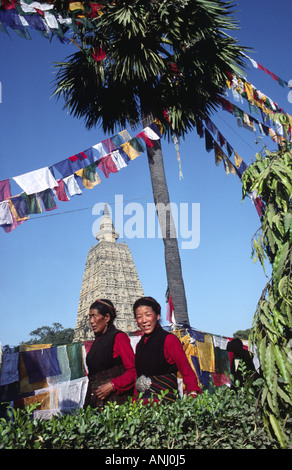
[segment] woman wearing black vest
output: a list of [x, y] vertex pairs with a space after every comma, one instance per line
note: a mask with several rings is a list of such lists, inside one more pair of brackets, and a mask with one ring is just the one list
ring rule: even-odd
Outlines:
[[138, 327], [142, 330], [143, 335], [136, 348], [135, 365], [137, 376], [135, 391], [136, 398], [142, 391], [142, 399], [147, 403], [152, 397], [156, 402], [161, 391], [169, 390], [163, 399], [171, 402], [175, 400], [177, 388], [177, 372], [179, 371], [182, 376], [187, 394], [194, 396], [201, 392], [196, 376], [190, 365], [180, 342], [176, 336], [164, 330], [159, 323], [161, 307], [157, 301], [151, 297], [143, 297], [136, 301], [133, 308]]
[[133, 395], [134, 386], [136, 377], [134, 352], [131, 346], [128, 336], [114, 326], [113, 322], [116, 316], [116, 311], [111, 301], [107, 299], [98, 299], [90, 306], [89, 319], [92, 328], [95, 335], [95, 339], [87, 355], [86, 360], [88, 372], [89, 383], [84, 405], [85, 409], [88, 405], [102, 409], [104, 404], [110, 401], [120, 404], [125, 402], [128, 396]]

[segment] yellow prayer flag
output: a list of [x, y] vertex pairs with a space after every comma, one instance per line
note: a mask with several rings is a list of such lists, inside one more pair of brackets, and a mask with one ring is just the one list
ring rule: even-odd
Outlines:
[[188, 334], [182, 338], [181, 339], [182, 345], [186, 355], [188, 357], [192, 355], [193, 356], [198, 356], [198, 352], [195, 343], [191, 343], [191, 339], [189, 334]]
[[236, 167], [239, 168], [243, 160], [242, 159], [234, 149], [234, 156]]
[[76, 11], [77, 12], [73, 15], [77, 18], [85, 18], [85, 15], [80, 12], [79, 14], [78, 11], [79, 10], [84, 10], [84, 8], [83, 3], [79, 2], [73, 2], [69, 4], [69, 11], [74, 12]]
[[21, 344], [20, 347], [20, 352], [27, 351], [29, 351], [43, 349], [51, 348], [52, 346], [52, 344]]
[[155, 117], [154, 122], [157, 126], [161, 134], [163, 134], [163, 127], [161, 122], [157, 117], [156, 119]]
[[188, 334], [183, 337], [182, 338], [179, 332], [173, 332], [178, 338], [179, 339], [181, 343], [189, 363], [193, 371], [195, 372], [196, 376], [197, 376], [196, 370], [192, 361], [191, 357], [194, 356], [198, 357], [198, 350], [196, 344], [190, 342], [191, 339], [189, 334]]
[[245, 82], [245, 89], [247, 96], [248, 101], [253, 105], [255, 102], [254, 97], [254, 93], [252, 85], [248, 82]]
[[224, 156], [224, 166], [226, 175], [229, 175], [230, 173], [235, 175], [237, 174], [234, 166], [227, 156], [225, 154]]
[[223, 158], [223, 152], [219, 145], [215, 142], [214, 143], [215, 159], [215, 163], [217, 167], [221, 162]]
[[95, 177], [94, 181], [91, 181], [87, 179], [84, 175], [84, 169], [81, 169], [75, 172], [76, 175], [81, 177], [83, 186], [87, 189], [92, 189], [97, 185], [101, 183], [101, 180], [97, 173], [95, 173]]
[[[51, 409], [50, 402], [51, 404], [51, 394], [49, 391], [45, 391], [47, 392], [40, 393], [33, 396], [28, 397], [24, 398], [24, 405], [27, 406], [31, 405], [36, 404], [38, 403], [37, 410], [47, 410]], [[57, 390], [55, 390], [51, 393], [57, 394]]]
[[141, 155], [141, 152], [137, 152], [131, 145], [129, 142], [127, 142], [121, 145], [122, 148], [129, 157], [132, 160]]
[[73, 2], [69, 4], [69, 10], [73, 11], [76, 10], [84, 10], [84, 7], [82, 2]]
[[198, 353], [200, 368], [203, 371], [215, 372], [215, 356], [212, 338], [211, 335], [206, 334], [204, 338], [204, 342], [197, 341]]

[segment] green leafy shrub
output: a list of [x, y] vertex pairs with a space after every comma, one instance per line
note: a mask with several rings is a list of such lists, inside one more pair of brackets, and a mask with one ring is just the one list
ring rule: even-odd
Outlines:
[[278, 441], [269, 436], [262, 422], [258, 408], [260, 402], [253, 388], [241, 388], [235, 391], [224, 386], [210, 391], [205, 391], [195, 399], [190, 397], [183, 397], [172, 404], [162, 403], [154, 403], [146, 406], [140, 401], [134, 403], [130, 401], [122, 405], [108, 404], [102, 413], [90, 408], [78, 410], [73, 414], [62, 416], [54, 416], [48, 420], [33, 419], [33, 408], [9, 411], [11, 420], [0, 419], [0, 449], [153, 449], [250, 449], [279, 448]]

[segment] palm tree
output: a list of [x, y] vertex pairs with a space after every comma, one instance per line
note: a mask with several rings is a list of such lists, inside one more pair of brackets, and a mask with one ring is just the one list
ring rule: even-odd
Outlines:
[[[208, 116], [219, 106], [219, 98], [225, 85], [228, 72], [243, 72], [239, 67], [244, 67], [243, 49], [226, 31], [239, 29], [233, 15], [231, 2], [216, 0], [143, 1], [139, 0], [104, 2], [100, 14], [93, 20], [94, 28], [81, 27], [75, 38], [80, 50], [68, 58], [66, 62], [57, 64], [58, 69], [54, 92], [58, 98], [63, 97], [66, 109], [77, 118], [83, 118], [88, 129], [100, 124], [104, 132], [113, 132], [117, 129], [143, 122], [143, 128], [157, 118], [162, 124], [165, 136], [169, 139], [173, 136], [182, 136], [199, 125], [203, 118]], [[166, 227], [162, 227], [168, 288], [172, 296], [176, 322], [189, 324], [188, 312], [177, 239], [172, 236], [174, 228], [172, 217], [170, 212]], [[160, 208], [169, 204], [169, 195], [166, 180], [160, 139], [153, 147], [146, 146], [155, 204], [162, 203], [156, 206], [160, 224], [166, 218], [160, 212]]]

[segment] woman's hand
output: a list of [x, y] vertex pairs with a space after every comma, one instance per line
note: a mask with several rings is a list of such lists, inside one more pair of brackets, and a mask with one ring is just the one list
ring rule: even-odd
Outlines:
[[100, 399], [103, 400], [111, 393], [113, 392], [113, 386], [111, 382], [109, 382], [107, 383], [102, 385], [98, 387], [95, 391], [96, 396]]

